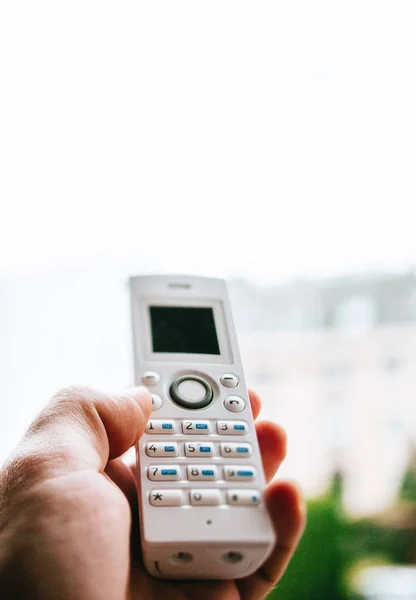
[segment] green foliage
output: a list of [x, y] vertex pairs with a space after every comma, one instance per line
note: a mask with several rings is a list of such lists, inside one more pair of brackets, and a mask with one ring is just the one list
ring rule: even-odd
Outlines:
[[269, 596], [269, 600], [343, 600], [345, 597], [341, 588], [342, 575], [344, 564], [341, 542], [343, 526], [332, 494], [321, 499], [313, 501], [308, 504], [308, 521], [306, 529], [297, 551], [283, 578]]

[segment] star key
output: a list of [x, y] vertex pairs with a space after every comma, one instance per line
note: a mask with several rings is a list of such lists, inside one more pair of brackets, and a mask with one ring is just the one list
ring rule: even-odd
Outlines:
[[153, 493], [153, 497], [154, 501], [162, 501], [162, 494], [158, 493], [155, 493], [154, 495]]

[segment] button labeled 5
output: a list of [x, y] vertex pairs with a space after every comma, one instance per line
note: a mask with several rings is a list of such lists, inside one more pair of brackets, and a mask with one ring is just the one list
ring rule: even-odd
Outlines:
[[160, 434], [171, 435], [175, 433], [175, 425], [174, 421], [168, 420], [155, 420], [151, 419], [147, 424], [146, 433], [151, 434]]
[[185, 444], [185, 454], [187, 457], [196, 458], [201, 456], [205, 457], [209, 457], [213, 456], [213, 443], [194, 443], [190, 442]]

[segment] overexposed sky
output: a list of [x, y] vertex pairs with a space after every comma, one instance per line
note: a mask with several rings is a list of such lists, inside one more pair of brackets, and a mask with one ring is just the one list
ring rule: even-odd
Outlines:
[[82, 0], [70, 2], [2, 2], [0, 8], [0, 273], [78, 265], [137, 264], [139, 269], [239, 274], [267, 279], [416, 264], [415, 215], [416, 195], [416, 4], [412, 1], [363, 0], [359, 1], [207, 2], [115, 2]]

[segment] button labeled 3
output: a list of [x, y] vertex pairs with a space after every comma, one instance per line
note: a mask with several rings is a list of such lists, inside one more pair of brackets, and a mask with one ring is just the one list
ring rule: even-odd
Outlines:
[[217, 431], [219, 435], [246, 435], [248, 432], [248, 426], [246, 422], [240, 421], [217, 421]]
[[150, 503], [154, 506], [178, 506], [182, 505], [183, 501], [183, 495], [181, 490], [154, 490], [149, 494]]

